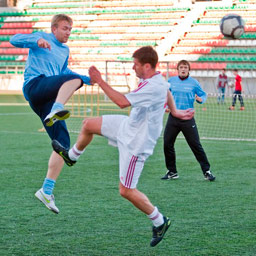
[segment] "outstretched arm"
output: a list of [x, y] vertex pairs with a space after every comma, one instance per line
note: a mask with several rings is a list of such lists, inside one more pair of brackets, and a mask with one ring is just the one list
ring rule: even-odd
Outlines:
[[170, 91], [168, 91], [167, 98], [167, 103], [169, 108], [172, 115], [180, 119], [185, 120], [189, 120], [193, 118], [195, 111], [192, 109], [183, 110], [179, 110], [177, 109], [172, 95]]
[[48, 48], [50, 51], [51, 47], [50, 45], [45, 39], [41, 38], [44, 36], [39, 32], [35, 33], [29, 34], [17, 34], [13, 36], [10, 40], [10, 42], [13, 46], [21, 48]]
[[98, 84], [109, 98], [116, 104], [121, 108], [123, 108], [127, 107], [131, 105], [127, 98], [121, 93], [115, 90], [111, 87], [103, 80], [99, 71], [95, 66], [91, 66], [89, 69], [89, 73], [91, 80], [92, 81]]

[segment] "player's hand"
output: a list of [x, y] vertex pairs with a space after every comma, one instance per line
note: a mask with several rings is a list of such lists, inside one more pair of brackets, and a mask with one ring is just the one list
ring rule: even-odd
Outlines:
[[196, 95], [195, 98], [196, 101], [201, 103], [202, 102], [202, 98]]
[[191, 108], [190, 109], [184, 110], [176, 110], [176, 112], [175, 116], [179, 118], [180, 119], [185, 120], [189, 120], [193, 118], [194, 116], [195, 110]]
[[94, 66], [91, 66], [89, 69], [89, 75], [91, 79], [91, 83], [98, 83], [98, 84], [104, 79], [102, 79], [100, 71]]
[[38, 47], [47, 49], [47, 47], [50, 51], [51, 49], [51, 45], [48, 43], [49, 42], [42, 38], [37, 41]]
[[90, 76], [90, 85], [93, 85], [97, 82], [95, 81], [94, 81]]

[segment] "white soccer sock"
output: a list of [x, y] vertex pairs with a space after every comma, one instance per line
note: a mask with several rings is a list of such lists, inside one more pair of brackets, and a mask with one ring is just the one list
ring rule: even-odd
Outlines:
[[83, 151], [77, 149], [76, 144], [74, 144], [74, 146], [69, 150], [68, 154], [70, 159], [74, 161], [77, 161], [80, 156], [85, 150], [86, 149], [82, 150]]
[[157, 207], [155, 207], [153, 212], [149, 215], [146, 215], [152, 220], [153, 226], [157, 227], [160, 226], [164, 223], [163, 215], [159, 212]]

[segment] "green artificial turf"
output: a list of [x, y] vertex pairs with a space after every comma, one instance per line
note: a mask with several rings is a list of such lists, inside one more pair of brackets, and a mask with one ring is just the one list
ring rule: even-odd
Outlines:
[[[177, 165], [180, 177], [178, 180], [164, 181], [160, 179], [165, 172], [162, 137], [158, 142], [153, 155], [147, 160], [137, 188], [145, 193], [161, 212], [171, 219], [172, 224], [163, 241], [155, 249], [148, 246], [151, 239], [151, 223], [146, 216], [118, 194], [118, 153], [116, 148], [108, 146], [106, 139], [96, 136], [76, 165], [72, 168], [65, 166], [58, 180], [54, 191], [56, 203], [60, 210], [58, 215], [51, 212], [34, 197], [34, 193], [40, 188], [46, 175], [48, 158], [51, 153], [50, 140], [46, 134], [38, 131], [42, 126], [38, 117], [26, 106], [0, 106], [0, 146], [1, 150], [0, 181], [0, 255], [37, 255], [89, 255], [124, 256], [128, 255], [155, 256], [169, 255], [182, 256], [256, 256], [256, 178], [255, 159], [256, 147], [255, 142], [215, 140], [201, 140], [210, 162], [212, 171], [216, 177], [216, 182], [205, 181], [199, 166], [184, 139], [176, 140]], [[73, 145], [77, 135], [73, 134], [71, 140]]]

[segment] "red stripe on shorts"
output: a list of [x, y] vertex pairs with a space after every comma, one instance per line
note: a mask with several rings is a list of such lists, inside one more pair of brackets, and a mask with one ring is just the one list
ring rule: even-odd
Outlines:
[[125, 187], [130, 188], [131, 186], [132, 181], [133, 177], [136, 164], [136, 163], [138, 159], [138, 157], [134, 156], [132, 156], [128, 169], [128, 171], [126, 177], [125, 183]]

